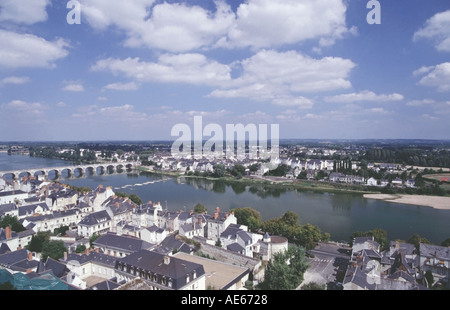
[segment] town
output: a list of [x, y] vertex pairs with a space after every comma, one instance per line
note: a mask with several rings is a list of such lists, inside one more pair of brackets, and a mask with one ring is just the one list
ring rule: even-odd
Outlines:
[[[286, 252], [290, 246], [287, 237], [280, 235], [271, 235], [263, 231], [252, 231], [245, 225], [240, 225], [234, 213], [222, 210], [217, 205], [211, 215], [204, 209], [170, 211], [157, 200], [138, 203], [129, 196], [120, 195], [111, 188], [100, 185], [93, 190], [79, 189], [60, 183], [61, 179], [49, 180], [48, 175], [35, 175], [21, 174], [0, 178], [0, 219], [12, 223], [0, 229], [0, 279], [10, 279], [17, 289], [130, 290], [230, 290], [253, 289], [263, 282], [268, 264], [276, 255]], [[142, 153], [133, 150], [105, 151], [75, 148], [58, 150], [53, 153], [68, 156], [95, 156], [98, 162], [131, 163], [139, 159], [140, 169], [194, 176], [224, 176], [227, 170], [235, 179], [298, 180], [367, 186], [371, 188], [416, 189], [425, 186], [420, 171], [435, 171], [445, 186], [445, 167], [434, 170], [424, 167], [417, 170], [407, 163], [376, 163], [363, 158], [358, 161], [351, 159], [351, 155], [371, 152], [357, 148], [346, 149], [282, 147], [276, 164], [284, 169], [264, 170], [262, 161], [245, 159], [240, 161], [228, 158], [209, 160], [205, 158], [201, 160], [173, 158], [160, 144], [157, 151]], [[348, 244], [328, 242], [328, 246], [347, 250], [348, 254], [341, 265], [333, 271], [340, 274], [334, 278], [335, 289], [392, 289], [413, 290], [430, 288], [435, 284], [448, 287], [450, 275], [450, 248], [421, 242], [413, 244], [393, 239], [388, 246], [379, 244], [373, 236], [356, 237]], [[309, 264], [320, 264], [320, 254], [312, 250], [309, 255]], [[24, 151], [20, 146], [13, 149]], [[33, 148], [34, 156], [39, 150]]]

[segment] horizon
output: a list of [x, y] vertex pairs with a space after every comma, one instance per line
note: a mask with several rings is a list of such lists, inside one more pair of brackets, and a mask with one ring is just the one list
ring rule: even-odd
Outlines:
[[[450, 60], [450, 3], [446, 0], [400, 0], [396, 1], [340, 0], [199, 0], [180, 1], [144, 0], [136, 2], [89, 0], [68, 1], [38, 0], [31, 2], [4, 0], [0, 5], [0, 140], [17, 142], [64, 141], [172, 141], [171, 129], [178, 124], [192, 125], [196, 116], [202, 116], [205, 124], [268, 124], [279, 125], [279, 140], [303, 139], [334, 140], [450, 140]], [[369, 3], [379, 2], [379, 10], [368, 8]]]

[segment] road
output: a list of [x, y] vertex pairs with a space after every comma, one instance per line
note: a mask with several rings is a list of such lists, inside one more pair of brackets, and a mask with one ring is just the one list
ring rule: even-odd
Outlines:
[[315, 256], [309, 259], [310, 266], [304, 275], [304, 280], [300, 286], [296, 289], [301, 289], [302, 286], [310, 282], [314, 282], [320, 285], [325, 284], [327, 289], [336, 289], [336, 275], [340, 272], [345, 272], [351, 253], [351, 248], [347, 246], [333, 243], [320, 243], [314, 250], [308, 251]]

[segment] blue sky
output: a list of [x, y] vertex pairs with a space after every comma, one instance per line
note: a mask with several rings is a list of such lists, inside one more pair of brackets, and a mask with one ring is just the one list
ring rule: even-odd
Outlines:
[[450, 139], [450, 2], [446, 0], [380, 0], [381, 24], [368, 25], [366, 17], [370, 11], [367, 7], [368, 0], [197, 0], [193, 1], [121, 0], [80, 0], [81, 24], [67, 24], [67, 0], [0, 0], [0, 141], [121, 140], [151, 140], [172, 139], [171, 130], [176, 124], [185, 123], [193, 128], [193, 116], [203, 116], [203, 124], [279, 124], [280, 138], [357, 139], [381, 138], [386, 139]]

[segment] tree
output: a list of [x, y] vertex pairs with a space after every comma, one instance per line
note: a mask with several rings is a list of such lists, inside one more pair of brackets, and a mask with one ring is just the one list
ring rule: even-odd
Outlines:
[[81, 253], [85, 252], [86, 248], [86, 246], [84, 245], [78, 245], [76, 248], [75, 252], [77, 253]]
[[66, 233], [68, 229], [69, 231], [69, 226], [60, 226], [62, 227], [56, 228], [54, 230], [54, 235], [58, 235], [60, 234], [64, 236]]
[[301, 289], [302, 290], [325, 290], [326, 285], [324, 284], [321, 285], [315, 282], [309, 282], [309, 283], [302, 286]]
[[3, 217], [0, 222], [0, 227], [5, 228], [9, 226], [11, 226], [11, 230], [17, 232], [25, 231], [26, 229], [20, 222], [16, 216], [12, 216], [8, 214]]
[[434, 281], [434, 277], [431, 271], [429, 270], [427, 270], [424, 277], [425, 277], [426, 280], [429, 288], [432, 288]]
[[101, 236], [95, 233], [89, 238], [90, 245], [91, 249], [93, 246], [93, 241], [94, 243], [96, 239], [100, 237]]
[[298, 214], [295, 213], [291, 211], [287, 211], [281, 218], [281, 219], [286, 225], [290, 226], [294, 226], [298, 224], [299, 218]]
[[237, 223], [241, 225], [245, 225], [248, 226], [249, 230], [252, 231], [256, 231], [260, 228], [261, 228], [263, 222], [261, 214], [256, 210], [249, 207], [244, 207], [246, 208], [237, 208], [230, 210], [235, 213], [234, 214], [237, 219]]
[[450, 238], [448, 238], [440, 244], [442, 245], [440, 246], [446, 247], [450, 247]]
[[265, 272], [265, 279], [260, 285], [261, 289], [272, 290], [292, 290], [298, 287], [303, 280], [304, 273], [309, 266], [305, 256], [305, 251], [304, 247], [292, 246], [286, 251], [276, 253], [271, 261], [270, 260]]
[[202, 214], [207, 212], [207, 207], [200, 203], [197, 203], [194, 208], [194, 212], [198, 214]]
[[381, 251], [387, 250], [389, 247], [389, 240], [387, 236], [387, 232], [386, 231], [382, 229], [377, 228], [372, 230], [364, 232], [358, 231], [351, 234], [350, 239], [350, 244], [352, 247], [353, 243], [353, 239], [357, 237], [374, 237], [374, 239], [380, 246]]
[[225, 165], [221, 164], [216, 164], [218, 165], [214, 165], [213, 170], [213, 176], [217, 178], [220, 178], [225, 176], [226, 169]]
[[50, 257], [56, 260], [59, 260], [60, 258], [64, 257], [64, 252], [68, 251], [67, 250], [65, 246], [63, 241], [59, 240], [50, 240], [44, 242], [42, 248], [42, 258], [45, 262], [49, 256]]
[[409, 239], [408, 239], [407, 243], [414, 244], [417, 250], [419, 251], [420, 249], [420, 243], [428, 244], [432, 244], [430, 241], [423, 237], [422, 238], [419, 234], [415, 234]]
[[32, 238], [30, 242], [26, 247], [29, 251], [34, 252], [38, 252], [38, 253], [42, 252], [44, 242], [48, 241], [50, 238], [50, 233], [48, 232], [38, 232], [36, 235], [32, 236]]
[[245, 173], [245, 167], [239, 164], [236, 164], [233, 168], [231, 172], [232, 175], [236, 177], [243, 176]]

